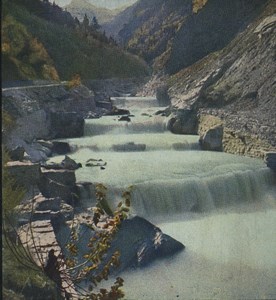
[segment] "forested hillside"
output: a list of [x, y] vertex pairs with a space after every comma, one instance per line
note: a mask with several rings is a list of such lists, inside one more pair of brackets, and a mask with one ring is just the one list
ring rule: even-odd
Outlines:
[[97, 31], [97, 29], [90, 25], [91, 21], [87, 19], [81, 23], [74, 19], [68, 12], [64, 12], [60, 7], [47, 1], [31, 0], [26, 1], [12, 0], [3, 0], [2, 25], [2, 80], [29, 79], [56, 79], [66, 80], [72, 78], [73, 75], [78, 74], [83, 78], [90, 78], [128, 77], [143, 76], [148, 72], [146, 65], [138, 58], [126, 53], [115, 45], [113, 41]]
[[211, 1], [201, 0], [173, 0], [169, 1], [161, 0], [154, 0], [150, 1], [140, 0], [130, 8], [113, 20], [111, 24], [115, 25], [119, 22], [118, 18], [126, 21], [121, 27], [117, 26], [118, 32], [113, 32], [114, 36], [131, 52], [140, 55], [149, 63], [153, 65], [155, 70], [164, 70], [171, 74], [176, 72], [194, 63], [205, 56], [209, 53], [221, 49], [234, 38], [237, 33], [245, 29], [252, 19], [258, 15], [266, 2], [265, 0], [235, 0], [231, 1], [225, 0], [215, 0]]

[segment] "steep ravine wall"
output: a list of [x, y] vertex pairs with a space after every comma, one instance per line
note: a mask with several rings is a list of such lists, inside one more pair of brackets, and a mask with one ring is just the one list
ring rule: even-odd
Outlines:
[[[211, 115], [220, 119], [224, 127], [224, 151], [232, 153], [248, 155], [256, 157], [262, 156], [264, 151], [276, 151], [276, 87], [275, 83], [276, 71], [275, 58], [276, 36], [276, 1], [269, 1], [262, 14], [258, 17], [241, 33], [234, 38], [224, 49], [210, 54], [191, 66], [184, 69], [172, 76], [162, 74], [154, 76], [139, 93], [144, 96], [155, 94], [159, 86], [167, 84], [173, 110], [182, 109], [192, 109], [200, 116]], [[205, 123], [201, 124], [203, 118], [199, 118], [199, 128], [209, 128]]]

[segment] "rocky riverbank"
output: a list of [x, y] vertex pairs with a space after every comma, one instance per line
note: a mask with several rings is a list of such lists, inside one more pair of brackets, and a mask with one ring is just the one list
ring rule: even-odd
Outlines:
[[[157, 74], [148, 82], [140, 92], [141, 95], [155, 95], [159, 86], [167, 86], [171, 104], [171, 111], [174, 118], [176, 110], [193, 112], [197, 117], [194, 127], [188, 131], [196, 132], [202, 135], [204, 130], [208, 130], [210, 126], [206, 126], [206, 116], [214, 116], [224, 129], [223, 141], [223, 151], [237, 154], [241, 154], [256, 157], [264, 157], [264, 152], [276, 150], [276, 118], [275, 77], [276, 71], [274, 58], [276, 21], [275, 14], [275, 3], [270, 2], [263, 13], [242, 32], [237, 35], [224, 49], [210, 54], [190, 67], [186, 68], [172, 76]], [[182, 126], [173, 129], [175, 133], [185, 133], [186, 129]], [[175, 125], [187, 123], [182, 115]]]

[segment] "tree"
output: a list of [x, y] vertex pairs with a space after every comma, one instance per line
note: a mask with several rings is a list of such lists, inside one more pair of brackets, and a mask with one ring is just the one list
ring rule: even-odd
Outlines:
[[91, 25], [93, 29], [97, 31], [98, 30], [102, 27], [100, 26], [96, 17], [95, 15], [92, 20], [92, 24]]
[[89, 20], [86, 14], [85, 13], [84, 18], [82, 24], [85, 29], [87, 29], [89, 26]]

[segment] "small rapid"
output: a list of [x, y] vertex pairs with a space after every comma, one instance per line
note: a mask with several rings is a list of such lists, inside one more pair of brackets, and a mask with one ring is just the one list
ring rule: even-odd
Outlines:
[[[95, 206], [95, 183], [103, 183], [108, 189], [107, 199], [114, 208], [120, 200], [122, 192], [131, 186], [131, 212], [145, 217], [160, 227], [162, 231], [182, 242], [186, 247], [185, 251], [173, 257], [155, 262], [145, 269], [128, 271], [121, 275], [125, 280], [125, 291], [128, 300], [182, 299], [276, 299], [275, 279], [276, 275], [276, 182], [275, 175], [261, 160], [218, 152], [201, 151], [198, 141], [198, 136], [174, 135], [166, 130], [166, 117], [154, 114], [158, 109], [156, 99], [150, 98], [115, 98], [110, 99], [116, 106], [131, 109], [130, 121], [119, 121], [119, 116], [110, 116], [85, 121], [85, 137], [67, 140], [76, 150], [69, 156], [84, 166], [76, 171], [77, 181], [91, 181], [92, 185], [86, 186], [82, 192], [82, 202], [84, 207]], [[101, 159], [105, 168], [85, 166], [87, 159]], [[54, 157], [53, 161], [59, 161], [64, 157]]]

